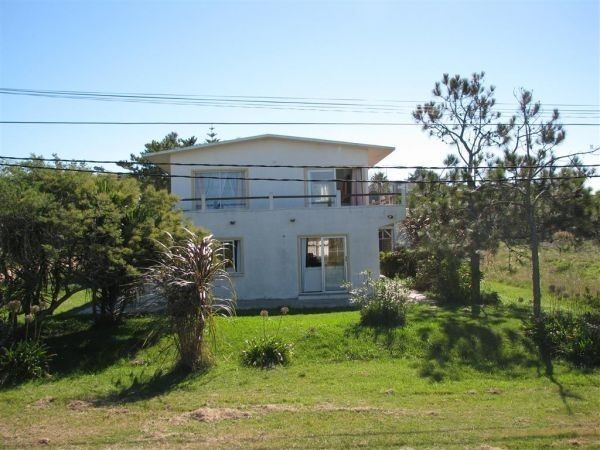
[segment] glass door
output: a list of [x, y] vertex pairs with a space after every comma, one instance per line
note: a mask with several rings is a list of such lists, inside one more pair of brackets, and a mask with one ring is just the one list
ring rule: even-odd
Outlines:
[[342, 290], [341, 286], [346, 280], [346, 268], [345, 245], [345, 238], [341, 237], [322, 238], [324, 261], [324, 291], [335, 291]]
[[302, 251], [301, 258], [301, 283], [303, 292], [316, 292], [339, 291], [344, 289], [340, 286], [347, 280], [346, 247], [345, 237], [312, 237], [308, 238], [301, 238], [301, 247]]

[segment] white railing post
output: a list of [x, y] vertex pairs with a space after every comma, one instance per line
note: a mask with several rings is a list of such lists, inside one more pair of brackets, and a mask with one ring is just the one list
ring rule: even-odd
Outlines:
[[205, 211], [206, 209], [206, 197], [205, 193], [202, 193], [201, 196], [201, 210]]
[[269, 193], [268, 197], [269, 199], [269, 210], [273, 210], [274, 208], [274, 197], [273, 193]]
[[336, 190], [335, 203], [336, 207], [341, 207], [341, 192], [338, 190]]

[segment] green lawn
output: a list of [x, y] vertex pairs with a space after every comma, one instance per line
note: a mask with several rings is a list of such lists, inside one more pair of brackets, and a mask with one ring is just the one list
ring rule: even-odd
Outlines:
[[[421, 305], [410, 310], [408, 326], [394, 331], [359, 328], [357, 311], [284, 316], [281, 326], [282, 339], [295, 344], [293, 363], [287, 367], [267, 371], [240, 367], [239, 354], [245, 339], [262, 333], [262, 317], [251, 316], [221, 319], [216, 366], [201, 375], [185, 376], [171, 370], [175, 352], [169, 339], [163, 335], [164, 319], [154, 316], [132, 318], [114, 331], [93, 329], [89, 317], [56, 317], [47, 325], [48, 343], [56, 354], [52, 378], [0, 391], [0, 435], [5, 448], [42, 446], [44, 441], [55, 447], [137, 447], [156, 448], [185, 447], [290, 448], [407, 447], [420, 448], [531, 448], [576, 446], [600, 449], [600, 373], [575, 370], [557, 362], [552, 365], [541, 362], [531, 342], [522, 335], [522, 322], [528, 311], [516, 306], [487, 308], [479, 319], [472, 319], [468, 311]], [[271, 317], [267, 324], [271, 333], [277, 329], [279, 318]]]

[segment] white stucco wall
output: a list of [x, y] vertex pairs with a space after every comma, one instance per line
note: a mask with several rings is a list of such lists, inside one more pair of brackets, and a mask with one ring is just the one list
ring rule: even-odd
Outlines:
[[243, 273], [232, 277], [240, 301], [255, 299], [297, 299], [300, 293], [300, 252], [299, 241], [300, 237], [333, 235], [346, 236], [348, 271], [353, 284], [360, 282], [359, 273], [370, 269], [375, 277], [379, 275], [378, 229], [402, 219], [404, 214], [404, 207], [398, 206], [360, 206], [318, 209], [305, 208], [258, 211], [229, 211], [193, 212], [188, 214], [197, 225], [209, 230], [219, 239], [242, 239], [242, 267]]
[[[302, 301], [301, 284], [300, 238], [312, 236], [346, 236], [348, 274], [352, 282], [357, 284], [360, 272], [370, 269], [376, 277], [379, 273], [378, 228], [403, 220], [404, 206], [376, 206], [306, 207], [307, 199], [295, 199], [276, 199], [274, 209], [270, 210], [268, 200], [251, 200], [247, 209], [196, 210], [193, 202], [182, 202], [181, 206], [196, 225], [208, 230], [219, 239], [241, 239], [242, 273], [232, 277], [240, 303], [262, 299], [291, 300]], [[228, 143], [174, 152], [160, 157], [172, 163], [245, 164], [285, 165], [302, 166], [297, 168], [248, 167], [244, 169], [247, 178], [288, 178], [307, 179], [306, 167], [323, 166], [369, 166], [390, 152], [389, 148], [374, 149], [363, 145], [308, 141], [268, 137], [259, 139]], [[291, 195], [308, 195], [305, 181], [253, 181], [247, 181], [246, 196]], [[171, 192], [181, 198], [200, 197], [194, 190], [194, 180], [189, 178], [171, 178]], [[227, 167], [192, 167], [183, 165], [164, 166], [174, 175], [194, 175], [196, 171], [227, 170]], [[362, 169], [362, 179], [368, 180], [368, 169]], [[365, 183], [364, 192], [369, 192]]]
[[[177, 163], [244, 164], [287, 165], [308, 167], [315, 166], [368, 166], [368, 152], [365, 148], [307, 142], [297, 142], [274, 139], [264, 139], [264, 140], [241, 142], [175, 153], [171, 157], [171, 162]], [[271, 192], [275, 195], [307, 195], [305, 182], [289, 181], [252, 181], [247, 183], [247, 196], [268, 196]], [[306, 179], [306, 168], [272, 168], [250, 167], [245, 169], [248, 178], [283, 178]], [[193, 186], [194, 180], [186, 178], [172, 178], [172, 193], [181, 198], [194, 198]], [[227, 167], [195, 167], [174, 165], [170, 168], [173, 175], [193, 175], [193, 171], [227, 170]], [[305, 205], [306, 199], [275, 199], [275, 208], [300, 207]], [[252, 200], [249, 205], [250, 209], [268, 208], [268, 200]], [[192, 209], [192, 202], [186, 202], [181, 205], [185, 209]], [[363, 179], [368, 180], [367, 169], [363, 171]], [[238, 170], [231, 166], [230, 170]]]

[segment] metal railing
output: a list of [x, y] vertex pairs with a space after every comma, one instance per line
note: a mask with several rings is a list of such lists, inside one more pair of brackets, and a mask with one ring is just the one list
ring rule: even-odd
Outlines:
[[[318, 195], [277, 195], [271, 194], [260, 196], [239, 196], [217, 197], [207, 197], [203, 195], [200, 197], [180, 199], [180, 202], [191, 202], [193, 206], [189, 209], [184, 209], [184, 211], [203, 211], [233, 209], [243, 209], [249, 207], [249, 202], [253, 200], [263, 200], [268, 201], [268, 207], [263, 209], [275, 210], [276, 200], [282, 199], [302, 199], [309, 200], [302, 205], [297, 205], [294, 207], [308, 207], [315, 206], [340, 207], [388, 205], [398, 205], [402, 204], [402, 195], [398, 193], [379, 193], [351, 194], [345, 195], [343, 200], [340, 190], [336, 194]], [[367, 201], [347, 201], [348, 198]]]

